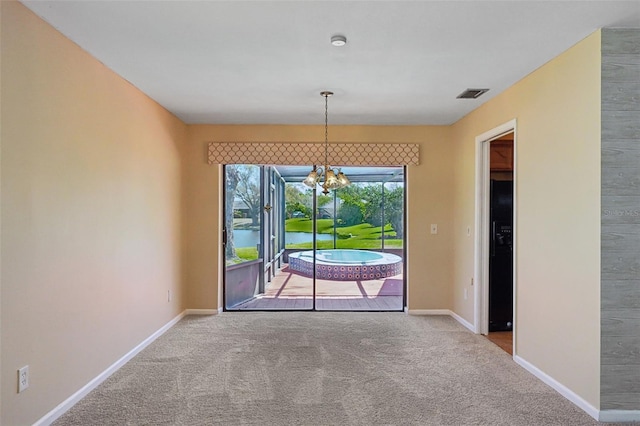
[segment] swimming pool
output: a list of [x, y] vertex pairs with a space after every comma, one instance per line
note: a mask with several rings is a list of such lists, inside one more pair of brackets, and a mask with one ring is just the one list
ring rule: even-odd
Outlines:
[[[402, 274], [402, 258], [394, 254], [364, 250], [344, 249], [332, 249], [330, 250], [316, 250], [316, 278], [320, 279], [346, 281], [379, 279]], [[289, 253], [289, 268], [308, 277], [313, 277], [313, 250]]]

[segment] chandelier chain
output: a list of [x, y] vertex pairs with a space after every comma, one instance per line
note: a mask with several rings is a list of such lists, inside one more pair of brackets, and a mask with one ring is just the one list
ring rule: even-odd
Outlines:
[[325, 97], [325, 165], [326, 168], [328, 165], [328, 97], [328, 93], [326, 93], [324, 97]]

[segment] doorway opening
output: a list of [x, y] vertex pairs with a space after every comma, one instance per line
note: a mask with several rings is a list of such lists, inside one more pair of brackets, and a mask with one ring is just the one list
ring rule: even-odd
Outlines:
[[331, 191], [328, 195], [301, 184], [310, 169], [305, 166], [265, 166], [234, 164], [225, 166], [225, 222], [223, 234], [225, 265], [223, 292], [225, 310], [318, 310], [347, 311], [403, 311], [405, 304], [405, 202], [404, 167], [347, 167], [341, 168], [353, 183], [347, 187]]
[[516, 236], [514, 223], [515, 153], [515, 120], [477, 137], [477, 148], [476, 215], [476, 282], [476, 332], [483, 334], [511, 355], [515, 354], [515, 343], [514, 334], [516, 330], [514, 318], [515, 304], [515, 288], [514, 253]]

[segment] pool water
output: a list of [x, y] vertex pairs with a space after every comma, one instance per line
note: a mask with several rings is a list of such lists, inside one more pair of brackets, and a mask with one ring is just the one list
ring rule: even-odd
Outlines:
[[318, 250], [316, 258], [318, 260], [330, 263], [352, 264], [372, 262], [383, 258], [382, 254], [376, 252], [360, 250], [346, 249], [336, 249], [332, 250]]

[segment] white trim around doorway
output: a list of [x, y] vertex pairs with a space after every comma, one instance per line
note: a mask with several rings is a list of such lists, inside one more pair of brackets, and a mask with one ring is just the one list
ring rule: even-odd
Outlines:
[[[488, 334], [488, 267], [489, 227], [488, 223], [489, 207], [488, 189], [489, 185], [489, 142], [513, 131], [514, 137], [514, 166], [517, 164], [517, 144], [516, 119], [513, 119], [476, 137], [475, 142], [476, 175], [475, 180], [475, 232], [474, 239], [475, 243], [474, 252], [474, 330], [476, 334]], [[514, 318], [513, 325], [513, 354], [516, 355], [516, 295], [517, 291], [516, 278], [516, 253], [518, 232], [516, 220], [517, 198], [517, 167], [514, 167], [514, 184], [513, 205], [514, 210], [513, 225], [514, 232], [513, 237], [513, 314]]]

